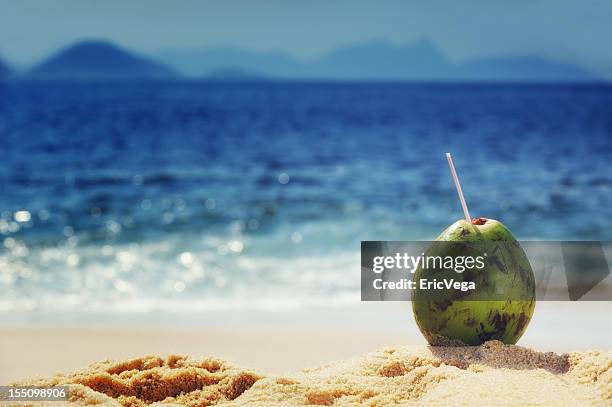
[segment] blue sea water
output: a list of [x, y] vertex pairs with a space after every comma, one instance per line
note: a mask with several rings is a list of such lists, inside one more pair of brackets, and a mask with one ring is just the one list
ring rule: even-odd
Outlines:
[[0, 306], [1, 311], [197, 311], [246, 307], [274, 309], [304, 305], [353, 303], [359, 299], [359, 241], [431, 239], [462, 214], [443, 153], [452, 151], [472, 215], [501, 219], [520, 239], [587, 240], [612, 238], [612, 86], [359, 83], [212, 83], [190, 82], [154, 83], [11, 83], [0, 84]]

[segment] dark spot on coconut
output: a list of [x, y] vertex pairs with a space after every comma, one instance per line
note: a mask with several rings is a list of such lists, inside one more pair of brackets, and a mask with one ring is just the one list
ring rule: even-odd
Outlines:
[[470, 327], [472, 327], [476, 325], [476, 321], [474, 317], [470, 317], [466, 319], [465, 324]]
[[451, 318], [449, 317], [450, 318], [446, 318], [442, 321], [440, 323], [438, 327], [438, 331], [442, 331], [443, 330], [447, 327], [448, 323], [449, 322]]
[[494, 265], [502, 272], [506, 274], [508, 272], [504, 263], [496, 256], [490, 256], [489, 259], [490, 262]]
[[433, 302], [432, 303], [431, 301], [427, 303], [428, 310], [431, 312], [436, 312], [436, 309]]
[[483, 331], [478, 333], [478, 336], [481, 341], [484, 342], [488, 341], [492, 339], [497, 339], [496, 334], [497, 336], [497, 332], [488, 332], [483, 330]]
[[521, 275], [521, 279], [528, 291], [531, 295], [528, 297], [532, 297], [534, 296], [535, 284], [533, 272], [529, 267], [529, 269], [525, 268], [519, 268], [520, 273]]
[[503, 332], [511, 318], [508, 314], [501, 314], [497, 312], [490, 319], [495, 328], [498, 332]]
[[453, 304], [453, 301], [447, 299], [445, 300], [439, 301], [435, 301], [433, 302], [433, 306], [438, 310], [443, 312], [444, 311], [450, 306]]
[[527, 322], [527, 320], [526, 316], [524, 312], [521, 312], [518, 319], [516, 328], [515, 333], [515, 335], [518, 335], [523, 329]]
[[461, 228], [461, 236], [466, 236], [470, 234], [470, 232], [465, 228]]
[[479, 328], [477, 331], [477, 335], [480, 341], [483, 343], [490, 340], [495, 339], [499, 339], [501, 336], [499, 332], [497, 330], [493, 331], [487, 331], [484, 326], [482, 322], [479, 324]]

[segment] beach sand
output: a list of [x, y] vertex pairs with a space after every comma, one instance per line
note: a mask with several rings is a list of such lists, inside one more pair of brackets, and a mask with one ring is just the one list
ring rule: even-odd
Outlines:
[[418, 405], [523, 406], [527, 405], [564, 406], [608, 406], [612, 404], [612, 352], [605, 353], [596, 351], [564, 354], [544, 353], [517, 346], [505, 345], [497, 341], [490, 341], [478, 347], [434, 347], [422, 346], [390, 348], [292, 373], [278, 375], [236, 366], [224, 360], [211, 357], [199, 359], [176, 355], [164, 357], [151, 356], [124, 360], [99, 362], [84, 370], [41, 379], [20, 381], [21, 385], [72, 385], [71, 402], [83, 405], [108, 404], [138, 406], [157, 403], [196, 406], [223, 405], [236, 406], [345, 405]]
[[364, 304], [345, 309], [320, 309], [280, 312], [225, 312], [185, 316], [179, 314], [127, 317], [115, 314], [84, 317], [36, 314], [36, 318], [15, 314], [5, 315], [0, 328], [0, 383], [78, 383], [74, 401], [82, 404], [98, 400], [113, 403], [121, 395], [133, 394], [136, 398], [122, 397], [121, 402], [150, 402], [185, 393], [171, 402], [198, 405], [212, 404], [282, 406], [306, 404], [361, 405], [500, 405], [505, 406], [544, 405], [565, 406], [612, 405], [612, 356], [610, 352], [610, 303], [544, 303], [539, 304], [528, 331], [519, 343], [522, 347], [505, 346], [495, 342], [472, 348], [429, 348], [420, 334], [404, 303]]
[[[359, 332], [344, 329], [284, 328], [277, 327], [255, 328], [246, 327], [242, 329], [233, 328], [200, 330], [176, 329], [76, 328], [6, 329], [0, 330], [0, 386], [28, 377], [48, 377], [59, 371], [74, 371], [101, 360], [123, 360], [150, 354], [168, 355], [173, 354], [186, 354], [197, 360], [213, 355], [241, 366], [257, 368], [269, 373], [280, 374], [320, 365], [331, 360], [344, 359], [392, 344], [405, 344], [408, 336], [397, 333]], [[410, 343], [424, 342], [415, 335], [413, 339], [408, 339]]]

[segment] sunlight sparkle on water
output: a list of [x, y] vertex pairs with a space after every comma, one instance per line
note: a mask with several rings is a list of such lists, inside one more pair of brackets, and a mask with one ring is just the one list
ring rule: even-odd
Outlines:
[[15, 212], [14, 217], [15, 221], [22, 223], [29, 222], [31, 219], [31, 215], [29, 211], [25, 210], [22, 210]]

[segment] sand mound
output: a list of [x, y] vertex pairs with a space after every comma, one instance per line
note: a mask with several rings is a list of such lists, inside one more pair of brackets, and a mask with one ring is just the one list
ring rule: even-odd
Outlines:
[[96, 364], [81, 372], [32, 381], [26, 384], [47, 385], [72, 384], [71, 402], [82, 404], [119, 404], [127, 406], [138, 406], [156, 403], [195, 406], [224, 405], [228, 406], [351, 405], [381, 406], [394, 405], [467, 405], [472, 406], [485, 405], [522, 406], [526, 405], [577, 406], [588, 405], [612, 406], [612, 353], [593, 352], [565, 354], [543, 353], [492, 341], [478, 347], [392, 348], [284, 376], [264, 376], [217, 359], [208, 359], [197, 362], [181, 356], [139, 358], [121, 362], [104, 362]]
[[173, 403], [191, 406], [207, 406], [216, 405], [235, 399], [262, 377], [254, 372], [236, 368], [224, 361], [212, 358], [205, 359], [201, 361], [194, 361], [184, 356], [172, 355], [165, 359], [152, 356], [118, 362], [106, 361], [97, 363], [83, 371], [72, 374], [62, 374], [46, 379], [33, 380], [21, 383], [40, 386], [71, 385], [70, 401], [85, 405], [108, 404], [117, 404], [127, 406], [145, 406], [156, 402]]

